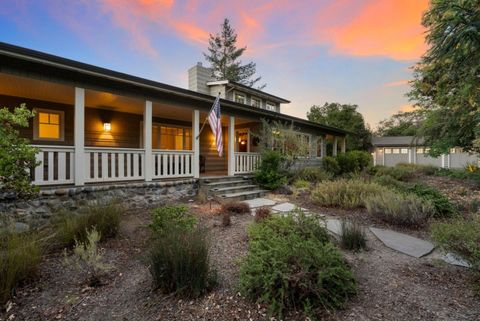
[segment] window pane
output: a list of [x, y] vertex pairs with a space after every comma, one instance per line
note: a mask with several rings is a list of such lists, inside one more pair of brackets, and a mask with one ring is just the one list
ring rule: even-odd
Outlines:
[[48, 124], [44, 124], [40, 123], [39, 126], [39, 135], [38, 133], [39, 138], [59, 139], [60, 139], [60, 127], [59, 125], [51, 124], [53, 125]]
[[39, 112], [39, 123], [47, 123], [48, 125], [49, 121], [49, 114], [47, 113]]
[[60, 116], [59, 114], [51, 113], [49, 114], [50, 118], [50, 124], [56, 124], [56, 125], [60, 124]]
[[408, 149], [406, 148], [402, 148], [401, 150], [401, 154], [408, 154]]

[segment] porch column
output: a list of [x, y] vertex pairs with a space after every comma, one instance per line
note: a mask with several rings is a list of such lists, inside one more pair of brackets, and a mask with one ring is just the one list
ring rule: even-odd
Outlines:
[[81, 88], [75, 87], [74, 108], [74, 156], [75, 160], [74, 165], [74, 180], [75, 186], [83, 186], [85, 182], [85, 166], [89, 166], [90, 162], [85, 165], [85, 150], [84, 146], [85, 112], [85, 89]]
[[385, 147], [383, 147], [382, 154], [382, 165], [385, 166]]
[[326, 144], [326, 137], [322, 137], [320, 138], [321, 140], [321, 156], [323, 159], [326, 155], [327, 157], [326, 152], [327, 151]]
[[194, 110], [192, 114], [192, 147], [193, 151], [192, 168], [193, 177], [195, 178], [199, 178], [200, 176], [200, 143], [199, 138], [200, 140], [199, 133], [200, 111], [198, 110]]
[[235, 173], [235, 156], [234, 152], [235, 140], [235, 119], [234, 115], [229, 117], [228, 138], [228, 156], [227, 154], [228, 160], [228, 176], [233, 176]]
[[342, 139], [341, 144], [341, 151], [342, 153], [346, 153], [346, 137], [345, 135]]
[[411, 164], [413, 163], [412, 152], [412, 148], [409, 148], [408, 151], [408, 163]]
[[335, 136], [333, 141], [333, 145], [332, 156], [335, 156], [333, 157], [337, 156], [338, 144], [338, 138]]
[[146, 182], [152, 181], [153, 173], [152, 150], [152, 102], [147, 100], [145, 103], [143, 116], [144, 116], [143, 122], [144, 128], [143, 127], [144, 147], [145, 154], [144, 157], [144, 178]]

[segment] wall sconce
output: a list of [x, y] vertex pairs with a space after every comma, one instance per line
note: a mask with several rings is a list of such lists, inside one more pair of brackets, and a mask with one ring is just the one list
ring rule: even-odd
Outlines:
[[110, 132], [111, 130], [111, 123], [107, 122], [105, 122], [104, 124], [103, 122], [103, 127], [105, 132]]

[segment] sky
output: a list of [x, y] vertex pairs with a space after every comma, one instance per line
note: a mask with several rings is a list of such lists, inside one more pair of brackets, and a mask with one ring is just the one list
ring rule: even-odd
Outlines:
[[188, 88], [187, 69], [200, 61], [205, 63], [203, 55], [207, 48], [209, 34], [217, 33], [224, 18], [228, 18], [238, 34], [238, 46], [247, 46], [242, 62], [255, 61], [258, 74], [267, 85], [264, 91], [293, 101], [281, 108], [284, 113], [303, 118], [312, 105], [322, 105], [326, 102], [352, 103], [358, 105], [367, 122], [374, 128], [378, 122], [399, 111], [407, 111], [413, 108], [405, 95], [409, 90], [408, 81], [412, 79], [412, 67], [426, 50], [425, 31], [421, 24], [422, 13], [428, 8], [428, 0], [277, 0], [273, 1], [251, 0], [220, 1], [185, 0], [0, 0], [0, 41], [41, 51], [181, 87]]

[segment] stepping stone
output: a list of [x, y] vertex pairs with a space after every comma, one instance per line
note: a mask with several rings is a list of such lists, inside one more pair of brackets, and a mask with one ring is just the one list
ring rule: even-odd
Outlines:
[[370, 227], [370, 231], [381, 241], [388, 247], [395, 250], [403, 253], [413, 257], [419, 258], [424, 256], [432, 252], [435, 246], [431, 243], [408, 235], [388, 230]]
[[337, 219], [327, 219], [326, 222], [326, 226], [327, 230], [331, 232], [336, 235], [340, 236], [342, 234], [341, 227], [341, 221]]
[[442, 260], [449, 264], [462, 267], [469, 268], [471, 267], [471, 264], [463, 259], [457, 255], [453, 253], [447, 253], [441, 257]]
[[290, 212], [296, 209], [298, 209], [302, 211], [303, 212], [307, 211], [306, 209], [302, 208], [300, 208], [294, 204], [287, 202], [285, 203], [283, 203], [273, 206], [272, 209], [274, 211], [285, 213], [286, 212]]
[[250, 208], [256, 208], [264, 206], [270, 206], [275, 205], [275, 202], [271, 200], [264, 198], [254, 198], [256, 199], [246, 200], [242, 202], [249, 204]]

